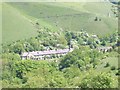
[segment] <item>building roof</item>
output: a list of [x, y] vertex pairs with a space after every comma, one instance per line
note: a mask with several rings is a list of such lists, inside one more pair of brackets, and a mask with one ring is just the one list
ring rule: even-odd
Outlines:
[[30, 54], [34, 55], [35, 56], [46, 55], [57, 54], [61, 54], [69, 52], [71, 52], [73, 49], [68, 50], [70, 49], [61, 49], [59, 50], [53, 50], [43, 51], [39, 51], [27, 52], [22, 53], [21, 56], [26, 56]]

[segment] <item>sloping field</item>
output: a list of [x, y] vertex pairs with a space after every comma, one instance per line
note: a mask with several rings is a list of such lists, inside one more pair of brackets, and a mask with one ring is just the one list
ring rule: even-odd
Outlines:
[[3, 9], [2, 12], [3, 10], [2, 14], [3, 18], [2, 16], [2, 41], [3, 43], [8, 42], [14, 41], [16, 40], [28, 38], [37, 34], [37, 30], [35, 28], [22, 14], [14, 8], [9, 5], [4, 3], [2, 6]]
[[[84, 30], [88, 32], [88, 33], [92, 33], [103, 36], [107, 34], [110, 34], [116, 30], [117, 30], [117, 20], [114, 16], [111, 11], [111, 8], [112, 4], [107, 2], [108, 3], [90, 3], [86, 2], [80, 3], [34, 3], [36, 2], [28, 3], [23, 2], [25, 3], [4, 3], [3, 6], [3, 42], [9, 42], [21, 39], [30, 38], [28, 37], [35, 36], [37, 31], [37, 30], [33, 24], [34, 22], [34, 24], [38, 22], [40, 25], [40, 27], [47, 27], [54, 31], [59, 30], [66, 31], [64, 30], [73, 31], [77, 31]], [[98, 19], [98, 21], [95, 21], [96, 16]], [[109, 16], [108, 17], [108, 12], [111, 15]], [[100, 18], [100, 22], [99, 20]]]
[[[116, 20], [111, 10], [112, 4], [108, 2], [104, 3], [95, 2], [91, 3], [85, 2], [81, 2], [83, 3], [11, 3], [11, 5], [17, 8], [21, 11], [28, 15], [29, 15], [38, 19], [42, 19], [47, 22], [53, 26], [59, 28], [57, 29], [62, 28], [63, 30], [80, 31], [82, 28], [90, 33], [94, 33], [100, 35], [104, 35], [110, 33], [111, 33], [116, 30], [117, 30], [117, 18]], [[97, 16], [99, 20], [100, 19], [102, 20], [100, 21], [94, 21]], [[110, 17], [107, 15], [110, 14]], [[34, 14], [33, 12], [34, 10]]]

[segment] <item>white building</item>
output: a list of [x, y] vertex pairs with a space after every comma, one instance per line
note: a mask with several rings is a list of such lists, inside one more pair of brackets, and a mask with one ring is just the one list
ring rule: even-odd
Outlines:
[[73, 50], [73, 48], [69, 49], [65, 49], [55, 50], [41, 51], [25, 52], [21, 54], [21, 59], [24, 60], [30, 59], [35, 60], [40, 60], [51, 59], [55, 57], [59, 57], [58, 58], [63, 56], [67, 54], [68, 52], [72, 52]]

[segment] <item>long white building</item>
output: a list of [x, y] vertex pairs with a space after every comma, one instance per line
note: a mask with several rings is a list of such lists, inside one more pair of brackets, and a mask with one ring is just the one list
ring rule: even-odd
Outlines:
[[35, 60], [42, 60], [51, 59], [57, 57], [58, 57], [58, 58], [63, 56], [67, 54], [68, 52], [72, 52], [73, 50], [73, 48], [69, 49], [63, 49], [55, 50], [41, 51], [25, 52], [21, 54], [21, 59], [24, 60], [30, 59]]

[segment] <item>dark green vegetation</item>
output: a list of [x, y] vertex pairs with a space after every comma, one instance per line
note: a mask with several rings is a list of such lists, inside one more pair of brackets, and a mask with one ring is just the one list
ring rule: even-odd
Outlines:
[[47, 28], [45, 28], [39, 31], [38, 32], [38, 36], [29, 38], [30, 39], [20, 40], [19, 40], [10, 44], [2, 44], [3, 49], [2, 52], [5, 53], [16, 53], [21, 54], [22, 52], [41, 51], [46, 50], [61, 49], [70, 48], [67, 46], [71, 45], [72, 48], [78, 48], [80, 46], [84, 46], [92, 48], [90, 49], [95, 49], [102, 46], [113, 46], [111, 47], [116, 48], [117, 46], [117, 41], [118, 37], [117, 32], [113, 33], [112, 35], [108, 35], [103, 37], [99, 37], [95, 35], [91, 35], [83, 31], [78, 32], [74, 33], [75, 32], [70, 32], [66, 31], [65, 33], [55, 32], [55, 33], [51, 31]]
[[[2, 55], [3, 61], [3, 72], [1, 80], [3, 81], [3, 87], [12, 87], [29, 88], [29, 87], [33, 88], [38, 87], [36, 88], [45, 87], [80, 87], [85, 88], [89, 87], [94, 88], [110, 88], [117, 87], [117, 77], [115, 74], [117, 73], [117, 69], [118, 69], [115, 65], [115, 70], [111, 70], [109, 69], [105, 72], [104, 72], [100, 70], [95, 71], [97, 67], [101, 66], [101, 63], [102, 57], [106, 56], [101, 53], [96, 51], [96, 50], [91, 51], [90, 48], [83, 47], [79, 47], [81, 48], [75, 50], [67, 55], [61, 59], [60, 58], [60, 62], [56, 63], [56, 62], [43, 61], [39, 61], [25, 60], [21, 61], [19, 55], [10, 53], [8, 54], [4, 54]], [[117, 62], [115, 58], [116, 64]], [[111, 52], [114, 53], [114, 52], [115, 51]], [[113, 65], [111, 64], [110, 64], [111, 66]]]
[[[114, 9], [113, 8], [111, 3], [90, 3], [85, 2], [81, 3], [3, 3], [3, 39], [2, 48], [3, 48], [1, 56], [2, 56], [2, 60], [0, 60], [0, 64], [2, 61], [2, 75], [0, 78], [0, 82], [2, 81], [3, 87], [10, 88], [10, 87], [19, 88], [34, 88], [53, 87], [51, 88], [57, 87], [92, 88], [114, 88], [118, 87], [118, 77], [120, 74], [120, 69], [118, 64], [118, 60], [119, 54], [117, 53], [119, 45], [117, 27], [117, 21], [116, 14], [110, 9]], [[45, 50], [62, 49], [68, 48], [69, 44], [75, 50], [69, 53], [63, 57], [59, 58], [55, 58], [52, 60], [42, 60], [38, 61], [30, 60], [21, 60], [20, 55], [22, 52], [41, 51]], [[97, 48], [102, 46], [103, 47], [111, 46], [113, 48], [107, 52], [103, 51], [99, 52]]]

